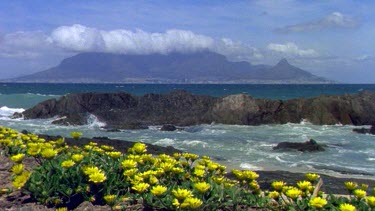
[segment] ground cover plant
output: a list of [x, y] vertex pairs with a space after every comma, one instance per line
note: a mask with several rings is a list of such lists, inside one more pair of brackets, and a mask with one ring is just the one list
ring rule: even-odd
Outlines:
[[[92, 142], [82, 147], [68, 146], [63, 138], [53, 141], [43, 139], [34, 134], [23, 134], [8, 128], [0, 127], [0, 151], [12, 160], [12, 180], [13, 188], [1, 187], [1, 194], [7, 194], [16, 189], [30, 195], [32, 199], [50, 207], [54, 207], [59, 210], [73, 209], [84, 201], [89, 201], [94, 204], [107, 204], [114, 210], [120, 210], [127, 209], [135, 204], [141, 204], [146, 208], [157, 210], [231, 210], [242, 209], [295, 210], [375, 210], [375, 202], [374, 189], [364, 184], [360, 185], [349, 181], [344, 184], [348, 190], [349, 197], [339, 197], [332, 195], [324, 195], [319, 190], [319, 175], [311, 173], [306, 174], [306, 180], [300, 181], [295, 184], [287, 184], [282, 181], [275, 181], [271, 184], [272, 190], [261, 190], [257, 182], [259, 175], [255, 172], [247, 170], [233, 170], [232, 172], [236, 179], [231, 179], [226, 176], [226, 167], [213, 161], [208, 156], [200, 156], [190, 153], [176, 153], [172, 156], [164, 154], [154, 155], [148, 154], [146, 146], [142, 143], [135, 143], [125, 154], [118, 151], [111, 146], [102, 145]], [[23, 160], [32, 158], [39, 164], [32, 169], [26, 169]], [[78, 142], [83, 133], [73, 132], [72, 136]]]

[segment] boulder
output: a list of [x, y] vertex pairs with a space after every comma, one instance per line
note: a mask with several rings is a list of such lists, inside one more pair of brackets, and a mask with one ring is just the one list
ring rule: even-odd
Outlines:
[[295, 150], [303, 152], [310, 152], [325, 151], [324, 146], [320, 144], [318, 144], [315, 140], [311, 139], [310, 140], [302, 143], [298, 142], [281, 142], [276, 146], [272, 149], [277, 150]]
[[162, 126], [160, 130], [163, 131], [175, 131], [177, 129], [174, 125], [168, 124], [166, 124]]
[[372, 125], [371, 128], [367, 129], [369, 128], [357, 128], [353, 129], [353, 133], [354, 132], [362, 134], [371, 134], [375, 135], [375, 125]]

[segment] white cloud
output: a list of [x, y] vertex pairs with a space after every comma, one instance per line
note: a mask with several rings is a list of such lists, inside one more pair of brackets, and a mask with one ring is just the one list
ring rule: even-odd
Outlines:
[[333, 12], [327, 16], [322, 18], [318, 20], [309, 22], [286, 26], [278, 29], [275, 31], [283, 33], [295, 32], [312, 31], [319, 31], [332, 28], [354, 28], [358, 26], [359, 22], [353, 18], [349, 16], [343, 14], [339, 12]]
[[295, 57], [295, 56], [299, 57], [312, 58], [320, 56], [318, 55], [320, 54], [313, 49], [300, 49], [295, 43], [291, 42], [288, 42], [284, 44], [280, 44], [270, 43], [267, 47], [267, 49], [272, 51], [275, 52], [283, 54], [287, 56], [290, 56]]
[[83, 51], [96, 51], [101, 50], [104, 46], [104, 42], [100, 31], [94, 28], [91, 28], [76, 24], [71, 26], [63, 26], [59, 27], [52, 32], [49, 38], [49, 40], [58, 46], [66, 49], [80, 52]]
[[136, 30], [135, 32], [123, 29], [119, 30], [105, 31], [76, 24], [72, 26], [61, 26], [54, 30], [51, 35], [51, 39], [54, 44], [66, 49], [81, 52], [93, 51], [128, 54], [143, 54], [158, 53], [167, 54], [171, 52], [190, 52], [208, 49], [212, 48], [214, 42], [213, 38], [207, 36], [196, 34], [190, 31], [180, 30], [175, 29], [166, 31], [165, 33], [150, 33], [140, 30]]
[[0, 57], [27, 57], [31, 58], [43, 53], [50, 54], [54, 52], [62, 51], [74, 53], [79, 52], [101, 52], [125, 54], [149, 54], [154, 53], [167, 54], [173, 52], [180, 52], [182, 53], [208, 50], [222, 54], [233, 60], [258, 61], [262, 59], [263, 55], [257, 48], [237, 42], [235, 42], [228, 38], [218, 39], [203, 35], [194, 33], [191, 31], [174, 29], [168, 30], [162, 33], [152, 33], [141, 30], [132, 31], [123, 29], [106, 31], [77, 24], [70, 26], [61, 26], [53, 30], [49, 36], [41, 32], [19, 32], [5, 35], [3, 39], [0, 39]]

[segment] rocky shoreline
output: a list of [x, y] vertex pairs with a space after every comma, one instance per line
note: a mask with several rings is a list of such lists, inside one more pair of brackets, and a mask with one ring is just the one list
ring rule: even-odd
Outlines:
[[[28, 195], [24, 195], [18, 191], [15, 191], [7, 196], [0, 196], [0, 208], [10, 210], [52, 210], [31, 200]], [[262, 190], [270, 189], [270, 184], [274, 181], [284, 181], [291, 185], [295, 185], [296, 182], [304, 179], [304, 173], [296, 173], [284, 171], [256, 171], [260, 176], [258, 180], [257, 180]], [[323, 182], [321, 189], [323, 191], [327, 194], [346, 194], [348, 193], [344, 185], [344, 181], [351, 181], [356, 182], [359, 184], [368, 184], [370, 188], [375, 186], [375, 179], [341, 178], [325, 175], [321, 175]], [[101, 145], [102, 144], [113, 146], [117, 150], [126, 153], [128, 148], [132, 146], [135, 143], [130, 141], [109, 139], [106, 137], [96, 137], [92, 138], [81, 138], [78, 140], [71, 138], [65, 138], [66, 143], [71, 146], [82, 146], [92, 141]], [[0, 182], [1, 187], [11, 187], [10, 172], [11, 165], [9, 159], [1, 155], [0, 164]], [[165, 153], [170, 154], [181, 151], [172, 147], [164, 147], [147, 144], [148, 153], [155, 154]], [[106, 210], [111, 209], [107, 206], [91, 205], [93, 204], [86, 202], [79, 206], [74, 210]], [[38, 136], [48, 140], [55, 140], [62, 137], [58, 136], [40, 135]], [[28, 169], [37, 164], [31, 160], [24, 162]], [[142, 210], [142, 207], [132, 207], [131, 210]], [[232, 173], [228, 173], [228, 177], [233, 177]], [[27, 131], [23, 131], [25, 134]]]
[[279, 100], [257, 99], [245, 94], [230, 95], [223, 97], [216, 97], [196, 95], [181, 90], [165, 94], [149, 94], [139, 97], [124, 92], [112, 93], [82, 93], [70, 94], [63, 96], [59, 99], [51, 99], [40, 103], [22, 113], [17, 113], [12, 116], [16, 118], [22, 117], [28, 119], [58, 118], [52, 123], [66, 125], [80, 125], [87, 124], [90, 116], [94, 115], [99, 121], [104, 122], [109, 129], [143, 129], [153, 125], [164, 125], [169, 124], [179, 126], [184, 126], [215, 123], [244, 125], [299, 123], [304, 119], [314, 124], [323, 125], [343, 124], [360, 125], [375, 125], [375, 92], [365, 91], [357, 94], [337, 96], [320, 96], [306, 99], [302, 98], [287, 100]]

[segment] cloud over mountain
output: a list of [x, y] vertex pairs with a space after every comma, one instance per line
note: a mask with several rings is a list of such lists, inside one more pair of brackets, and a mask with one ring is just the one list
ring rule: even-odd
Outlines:
[[349, 16], [343, 14], [339, 12], [332, 12], [332, 13], [318, 20], [302, 23], [291, 25], [276, 29], [276, 32], [285, 33], [297, 32], [312, 31], [319, 31], [328, 29], [333, 28], [354, 28], [358, 26], [359, 22], [353, 18]]
[[291, 42], [288, 42], [284, 44], [280, 44], [270, 43], [267, 47], [268, 49], [272, 51], [284, 54], [287, 56], [295, 56], [299, 57], [312, 58], [317, 57], [320, 55], [313, 49], [300, 49], [295, 43]]
[[145, 55], [154, 53], [167, 54], [174, 52], [184, 53], [197, 52], [207, 50], [219, 53], [236, 60], [244, 60], [248, 61], [257, 60], [263, 58], [261, 51], [254, 47], [237, 42], [227, 38], [223, 38], [219, 39], [185, 30], [171, 29], [161, 33], [153, 33], [140, 30], [133, 31], [122, 29], [105, 31], [77, 24], [69, 26], [61, 26], [55, 29], [49, 34], [47, 34], [41, 31], [19, 32], [5, 35], [0, 41], [0, 57], [17, 57], [27, 56], [29, 57], [36, 56], [42, 53], [48, 48], [51, 54], [55, 51], [76, 52], [74, 53], [87, 52], [98, 52], [124, 54], [128, 54]]

